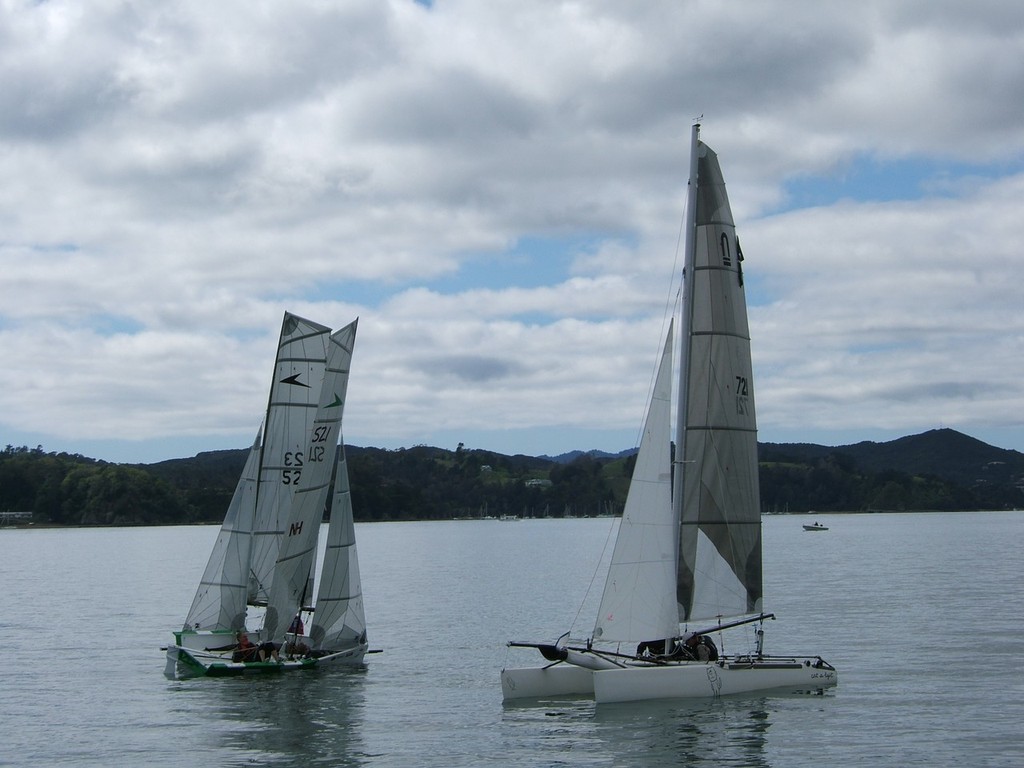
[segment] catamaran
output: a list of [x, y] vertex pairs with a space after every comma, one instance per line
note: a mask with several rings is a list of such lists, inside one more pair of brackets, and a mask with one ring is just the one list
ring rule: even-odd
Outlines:
[[[165, 651], [167, 677], [221, 676], [306, 669], [333, 663], [359, 664], [367, 651], [367, 637], [347, 471], [341, 429], [357, 320], [332, 334], [330, 328], [286, 312], [279, 341], [270, 396], [263, 429], [256, 436], [185, 622]], [[315, 602], [313, 594], [320, 525], [329, 502], [330, 518]]]
[[[753, 382], [741, 252], [717, 155], [699, 138], [699, 124], [692, 128], [686, 214], [675, 434], [676, 454], [673, 458], [671, 427], [674, 324], [669, 324], [635, 465], [594, 628], [589, 637], [573, 639], [568, 632], [554, 643], [510, 642], [508, 646], [538, 649], [548, 663], [540, 667], [503, 668], [501, 679], [504, 700], [590, 695], [599, 703], [674, 698], [710, 697], [767, 690], [816, 691], [838, 684], [837, 670], [820, 656], [766, 654], [764, 648], [764, 621], [775, 616], [764, 611], [762, 597], [761, 529]], [[748, 650], [736, 655], [719, 652], [723, 631], [743, 626], [754, 629]]]

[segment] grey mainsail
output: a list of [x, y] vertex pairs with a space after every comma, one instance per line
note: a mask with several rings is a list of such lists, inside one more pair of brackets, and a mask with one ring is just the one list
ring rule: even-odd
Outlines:
[[761, 532], [753, 379], [742, 268], [743, 260], [717, 155], [702, 142], [698, 142], [694, 241], [685, 276], [686, 316], [681, 356], [686, 372], [683, 402], [681, 527], [677, 598], [682, 622], [759, 613], [762, 599]]

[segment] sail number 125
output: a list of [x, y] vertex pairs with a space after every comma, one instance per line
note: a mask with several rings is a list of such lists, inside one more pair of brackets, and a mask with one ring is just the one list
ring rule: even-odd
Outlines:
[[314, 427], [311, 439], [311, 443], [308, 457], [309, 461], [315, 463], [324, 461], [326, 454], [325, 444], [330, 436], [330, 427], [324, 424]]

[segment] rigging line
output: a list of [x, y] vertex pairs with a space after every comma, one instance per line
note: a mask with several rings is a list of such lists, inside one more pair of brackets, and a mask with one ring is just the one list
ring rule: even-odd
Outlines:
[[[652, 396], [658, 369], [661, 363], [664, 340], [668, 323], [674, 316], [676, 307], [681, 305], [683, 298], [683, 279], [676, 281], [676, 275], [682, 276], [683, 271], [679, 266], [688, 217], [684, 204], [680, 219], [669, 279], [667, 282], [668, 288], [664, 304], [660, 332], [657, 339], [653, 366], [651, 371], [645, 405], [650, 403]], [[638, 428], [634, 444], [638, 447], [641, 440], [646, 419], [646, 407]], [[678, 360], [673, 362], [678, 365]]]
[[577, 611], [570, 625], [570, 632], [574, 629], [591, 592], [605, 558], [609, 543], [612, 539], [612, 532], [615, 528], [615, 520], [619, 518], [621, 526], [621, 517], [617, 518], [608, 518], [610, 520], [607, 537], [600, 556], [595, 567], [593, 574]]

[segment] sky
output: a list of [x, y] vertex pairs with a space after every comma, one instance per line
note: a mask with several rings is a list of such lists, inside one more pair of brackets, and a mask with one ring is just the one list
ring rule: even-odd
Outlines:
[[951, 427], [1003, 449], [1024, 448], [1024, 4], [995, 1], [716, 1], [395, 0], [162, 2], [0, 0], [0, 441], [114, 461], [148, 463], [250, 444], [263, 418], [282, 315], [287, 310], [335, 328], [360, 318], [344, 424], [345, 443], [394, 449], [422, 444], [540, 455], [595, 449], [615, 452], [635, 447], [677, 275], [690, 127], [700, 117], [702, 138], [718, 152], [743, 246], [760, 441], [843, 445]]

